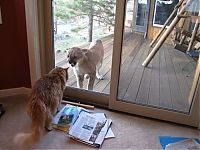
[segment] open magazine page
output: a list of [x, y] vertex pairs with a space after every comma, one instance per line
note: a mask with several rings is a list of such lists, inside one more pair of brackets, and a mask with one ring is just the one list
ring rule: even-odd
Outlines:
[[57, 124], [59, 120], [62, 113], [66, 106], [64, 106], [53, 118], [52, 122], [53, 124]]
[[74, 125], [70, 128], [69, 135], [90, 144], [94, 144], [101, 130], [104, 126], [106, 122], [107, 119], [104, 117], [106, 116], [102, 117], [103, 116], [99, 117], [95, 116], [93, 113], [81, 112], [78, 119], [77, 120]]
[[[114, 135], [110, 127], [112, 123], [112, 120], [111, 119], [107, 119], [106, 123], [105, 124], [103, 128], [102, 127], [101, 131], [98, 136], [95, 142], [96, 144], [100, 144], [101, 145], [104, 139], [104, 137], [105, 139], [107, 135], [109, 130], [110, 130], [110, 132], [107, 138], [112, 137], [114, 137]], [[106, 118], [105, 114], [103, 113], [94, 113], [93, 116], [95, 116], [97, 118], [102, 118], [100, 119], [105, 120]]]
[[104, 126], [100, 132], [98, 136], [95, 141], [95, 144], [101, 145], [103, 143], [105, 136], [106, 138], [107, 133], [110, 128], [112, 121], [111, 119], [107, 119], [107, 120]]
[[78, 117], [80, 112], [82, 111], [86, 111], [85, 109], [80, 107], [69, 105], [68, 104], [64, 106], [54, 117], [52, 121], [53, 126], [56, 130], [57, 129], [64, 131], [68, 131], [71, 125], [73, 125], [76, 120]]

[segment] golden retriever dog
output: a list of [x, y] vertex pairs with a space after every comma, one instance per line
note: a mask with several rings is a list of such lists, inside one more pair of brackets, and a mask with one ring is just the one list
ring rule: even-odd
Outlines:
[[51, 124], [53, 115], [55, 115], [57, 111], [63, 97], [63, 92], [65, 88], [66, 82], [68, 79], [68, 69], [69, 68], [65, 69], [59, 67], [55, 67], [57, 68], [52, 69], [49, 73], [43, 76], [38, 80], [37, 80], [32, 89], [27, 106], [27, 112], [30, 117], [32, 121], [32, 125], [31, 132], [29, 133], [18, 133], [14, 138], [14, 143], [20, 146], [29, 146], [39, 141], [42, 134], [43, 129], [45, 128], [49, 131], [53, 129], [52, 128]]
[[89, 79], [89, 82], [87, 86], [88, 91], [89, 90], [93, 90], [93, 88], [95, 80], [95, 75], [97, 78], [98, 79], [103, 79], [103, 75], [102, 77], [99, 73], [99, 70], [102, 65], [104, 54], [104, 48], [101, 40], [97, 40], [96, 42], [90, 44], [90, 45], [89, 49], [82, 49], [78, 47], [74, 47], [69, 50], [68, 53], [67, 58], [69, 63], [73, 68], [73, 70], [77, 80], [77, 87], [79, 88], [83, 88], [83, 83], [85, 74]]

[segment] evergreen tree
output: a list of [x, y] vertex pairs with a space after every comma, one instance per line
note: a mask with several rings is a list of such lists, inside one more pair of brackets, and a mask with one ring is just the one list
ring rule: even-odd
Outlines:
[[114, 26], [115, 7], [116, 1], [117, 0], [55, 0], [56, 6], [55, 17], [56, 17], [61, 20], [65, 21], [69, 19], [73, 19], [77, 17], [82, 17], [87, 16], [89, 20], [88, 28], [89, 38], [89, 42], [93, 41], [92, 40], [93, 20], [98, 21], [100, 25], [100, 23], [105, 25], [106, 26]]

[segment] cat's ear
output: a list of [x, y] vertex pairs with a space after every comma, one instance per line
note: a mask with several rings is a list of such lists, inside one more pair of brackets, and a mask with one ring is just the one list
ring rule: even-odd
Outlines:
[[67, 72], [69, 68], [69, 67], [65, 68], [62, 68]]

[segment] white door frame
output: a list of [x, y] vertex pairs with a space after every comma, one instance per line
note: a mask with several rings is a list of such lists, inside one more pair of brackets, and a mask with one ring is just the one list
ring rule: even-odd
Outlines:
[[33, 85], [37, 79], [41, 76], [41, 67], [40, 56], [39, 32], [38, 19], [38, 15], [37, 0], [24, 0], [25, 6], [26, 25], [27, 31], [27, 38], [28, 48], [29, 62], [31, 81], [31, 86], [33, 86]]
[[[53, 37], [47, 35], [51, 35], [52, 30], [53, 30], [51, 22], [52, 18], [51, 17], [51, 7], [49, 7], [52, 1], [50, 0], [44, 0], [46, 1], [40, 0], [24, 0], [25, 6], [26, 25], [27, 31], [28, 52], [29, 58], [29, 64], [31, 80], [31, 86], [34, 86], [33, 85], [38, 78], [42, 75], [49, 72], [55, 65], [54, 64], [54, 54], [52, 46], [51, 47]], [[45, 12], [50, 12], [48, 13]]]

